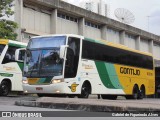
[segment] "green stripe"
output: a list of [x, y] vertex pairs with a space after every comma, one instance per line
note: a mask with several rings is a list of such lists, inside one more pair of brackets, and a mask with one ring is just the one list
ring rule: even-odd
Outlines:
[[13, 77], [13, 74], [4, 73], [0, 73], [0, 76], [7, 77]]
[[104, 62], [95, 62], [98, 72], [102, 82], [103, 83], [105, 87], [113, 89], [115, 89], [115, 88], [111, 81], [108, 73]]
[[101, 80], [105, 87], [113, 89], [121, 89], [123, 88], [120, 83], [115, 69], [114, 65], [109, 63], [101, 62], [95, 62], [99, 75]]
[[105, 44], [99, 40], [95, 40], [90, 38], [86, 38], [83, 40], [85, 40], [96, 43], [103, 44]]
[[90, 38], [86, 38], [84, 39], [91, 42], [95, 42], [95, 40]]
[[46, 78], [40, 78], [40, 80], [36, 83], [39, 84], [44, 83], [44, 82]]
[[53, 77], [49, 77], [45, 79], [44, 83], [50, 83]]
[[52, 77], [47, 77], [49, 78], [40, 78], [40, 80], [36, 83], [39, 84], [45, 84], [43, 83], [47, 84], [45, 83], [50, 83], [52, 79]]
[[120, 83], [119, 80], [119, 79], [116, 72], [114, 65], [109, 63], [105, 63], [106, 68], [109, 75], [110, 81], [111, 81], [113, 86], [117, 89], [122, 89], [123, 88]]
[[24, 63], [18, 62], [17, 62], [19, 67], [21, 70], [22, 71], [23, 71]]
[[27, 46], [18, 44], [10, 43], [7, 45], [16, 47], [21, 48], [25, 48]]

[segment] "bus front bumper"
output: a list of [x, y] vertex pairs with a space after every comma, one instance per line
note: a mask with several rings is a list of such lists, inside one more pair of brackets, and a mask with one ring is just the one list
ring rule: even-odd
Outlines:
[[67, 85], [63, 85], [66, 83], [59, 83], [57, 84], [42, 85], [35, 85], [23, 84], [23, 89], [24, 93], [39, 93], [54, 94], [66, 94], [67, 93], [72, 94], [70, 87]]

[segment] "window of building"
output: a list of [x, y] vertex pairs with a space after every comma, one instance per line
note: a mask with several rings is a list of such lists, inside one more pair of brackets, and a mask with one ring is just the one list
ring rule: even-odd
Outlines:
[[126, 38], [135, 39], [135, 36], [129, 34], [125, 34]]
[[87, 21], [85, 21], [85, 25], [88, 26], [95, 28], [100, 29], [100, 25]]
[[73, 16], [66, 15], [62, 13], [58, 13], [57, 16], [57, 17], [68, 20], [74, 22], [78, 22], [78, 19], [75, 17], [71, 17]]

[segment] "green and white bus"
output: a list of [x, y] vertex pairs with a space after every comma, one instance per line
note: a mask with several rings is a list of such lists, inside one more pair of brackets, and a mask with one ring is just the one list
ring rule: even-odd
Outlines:
[[89, 94], [93, 94], [100, 95], [104, 99], [116, 99], [119, 94], [127, 97], [125, 98], [132, 98], [137, 99], [142, 98], [146, 95], [154, 94], [155, 90], [155, 77], [154, 72], [153, 59], [152, 55], [134, 50], [130, 49], [127, 47], [110, 43], [104, 40], [95, 40], [76, 35], [68, 34], [63, 35], [59, 35], [41, 36], [31, 38], [26, 50], [25, 60], [24, 67], [23, 88], [25, 93], [36, 93], [40, 96], [44, 96], [49, 94], [66, 95], [70, 97], [77, 96], [81, 98], [88, 98]]
[[[6, 96], [8, 95], [10, 91], [23, 91], [22, 84], [22, 76], [23, 62], [25, 51], [24, 49], [22, 52], [22, 48], [26, 48], [27, 44], [25, 43], [15, 41], [11, 40], [4, 39], [0, 39], [0, 95], [2, 96]], [[18, 58], [17, 59], [20, 61], [16, 61], [16, 58], [16, 57], [20, 57]], [[21, 49], [21, 53], [20, 51]]]

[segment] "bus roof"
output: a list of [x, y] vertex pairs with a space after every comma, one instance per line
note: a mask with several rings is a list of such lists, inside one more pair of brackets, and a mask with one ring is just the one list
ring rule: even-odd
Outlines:
[[120, 44], [113, 43], [105, 40], [95, 39], [88, 38], [80, 35], [70, 34], [52, 34], [54, 35], [50, 35], [36, 36], [31, 38], [35, 38], [45, 37], [58, 36], [65, 36], [70, 37], [68, 36], [72, 37], [76, 37], [80, 38], [93, 42], [102, 44], [107, 45], [121, 49], [127, 50], [130, 51], [137, 53], [146, 55], [151, 56], [153, 55], [150, 53], [144, 52], [130, 48], [124, 45]]
[[47, 37], [58, 36], [65, 36], [70, 37], [68, 36], [72, 37], [76, 37], [81, 38], [83, 39], [84, 37], [80, 35], [70, 34], [54, 34], [50, 35], [37, 36], [31, 37], [34, 38]]
[[0, 44], [7, 44], [13, 46], [15, 46], [22, 47], [22, 48], [27, 46], [27, 43], [23, 43], [23, 42], [16, 41], [5, 39], [0, 39]]

